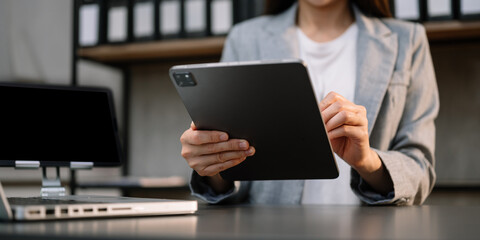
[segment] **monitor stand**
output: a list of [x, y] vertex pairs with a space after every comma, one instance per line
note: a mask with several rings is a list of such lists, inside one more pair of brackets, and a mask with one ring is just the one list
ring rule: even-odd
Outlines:
[[54, 178], [50, 179], [47, 176], [47, 170], [46, 172], [47, 167], [42, 167], [43, 176], [42, 180], [41, 197], [52, 197], [65, 196], [65, 188], [61, 186], [60, 175], [60, 167], [56, 167], [56, 173]]
[[[51, 179], [47, 177], [47, 167], [42, 165], [42, 172], [43, 176], [42, 180], [41, 197], [50, 197], [65, 196], [66, 192], [64, 187], [61, 186], [60, 175], [60, 166], [55, 166], [56, 170], [56, 174], [54, 178]], [[40, 161], [20, 160], [15, 160], [15, 169], [37, 169], [41, 167]], [[76, 162], [72, 161], [70, 164], [70, 168], [72, 171], [77, 170], [84, 170], [93, 168], [93, 162]]]

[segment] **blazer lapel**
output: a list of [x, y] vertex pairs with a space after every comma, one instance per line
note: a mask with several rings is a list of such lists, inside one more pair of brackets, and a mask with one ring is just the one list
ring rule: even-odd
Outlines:
[[393, 33], [378, 19], [371, 19], [364, 16], [358, 9], [354, 7], [357, 25], [359, 29], [359, 33], [357, 43], [357, 76], [355, 96], [355, 104], [364, 106], [367, 110], [368, 128], [370, 135], [376, 119], [382, 102], [392, 76], [398, 52], [398, 42], [397, 35]]
[[296, 34], [296, 24], [297, 4], [295, 4], [284, 12], [270, 19], [263, 32], [263, 36], [258, 39], [261, 39], [259, 53], [261, 60], [268, 60], [292, 58], [299, 58], [298, 40]]

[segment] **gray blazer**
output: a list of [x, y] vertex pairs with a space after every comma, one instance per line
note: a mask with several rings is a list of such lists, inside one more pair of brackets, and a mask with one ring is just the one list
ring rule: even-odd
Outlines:
[[[366, 106], [371, 147], [378, 153], [393, 181], [394, 191], [385, 196], [378, 194], [366, 184], [352, 168], [351, 175], [351, 187], [358, 197], [367, 204], [395, 204], [402, 205], [421, 204], [429, 194], [435, 182], [434, 160], [435, 132], [434, 121], [438, 113], [439, 105], [438, 91], [427, 39], [423, 25], [405, 22], [393, 19], [380, 19], [367, 17], [354, 7], [355, 17], [359, 32], [357, 46], [357, 80], [354, 104]], [[221, 61], [238, 61], [295, 58], [299, 58], [298, 42], [295, 27], [297, 8], [296, 4], [285, 12], [274, 16], [264, 16], [238, 24], [232, 30], [227, 38]], [[304, 180], [243, 182], [225, 195], [216, 195], [194, 171], [191, 181], [191, 187], [193, 194], [211, 203], [226, 201], [245, 201], [257, 204], [300, 204], [304, 184]]]

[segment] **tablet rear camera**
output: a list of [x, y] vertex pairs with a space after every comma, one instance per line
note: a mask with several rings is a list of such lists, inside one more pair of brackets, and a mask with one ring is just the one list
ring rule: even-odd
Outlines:
[[196, 86], [196, 82], [191, 72], [181, 72], [179, 73], [174, 73], [173, 75], [177, 85], [180, 87]]

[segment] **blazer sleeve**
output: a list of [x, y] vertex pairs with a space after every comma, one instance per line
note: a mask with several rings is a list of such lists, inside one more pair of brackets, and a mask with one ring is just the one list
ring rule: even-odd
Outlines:
[[439, 108], [439, 98], [436, 80], [428, 43], [424, 27], [416, 23], [412, 42], [413, 50], [410, 72], [411, 76], [410, 83], [407, 90], [406, 102], [398, 129], [388, 151], [375, 150], [387, 169], [393, 181], [394, 191], [385, 196], [375, 193], [354, 171], [352, 181], [352, 188], [363, 201], [368, 204], [388, 204], [405, 205], [422, 204], [430, 193], [434, 185], [436, 177], [434, 167], [435, 161], [434, 157], [435, 145], [435, 126], [434, 121], [438, 114]]
[[[222, 194], [217, 194], [208, 184], [205, 177], [200, 177], [194, 170], [191, 175], [190, 184], [190, 188], [192, 195], [210, 204], [231, 203], [240, 203], [245, 201], [248, 195], [250, 187], [250, 182], [236, 182], [231, 184], [230, 189], [226, 193]], [[234, 27], [230, 32], [226, 40], [222, 54], [221, 62], [239, 61], [239, 57], [237, 53], [236, 41], [239, 39], [238, 27]]]

